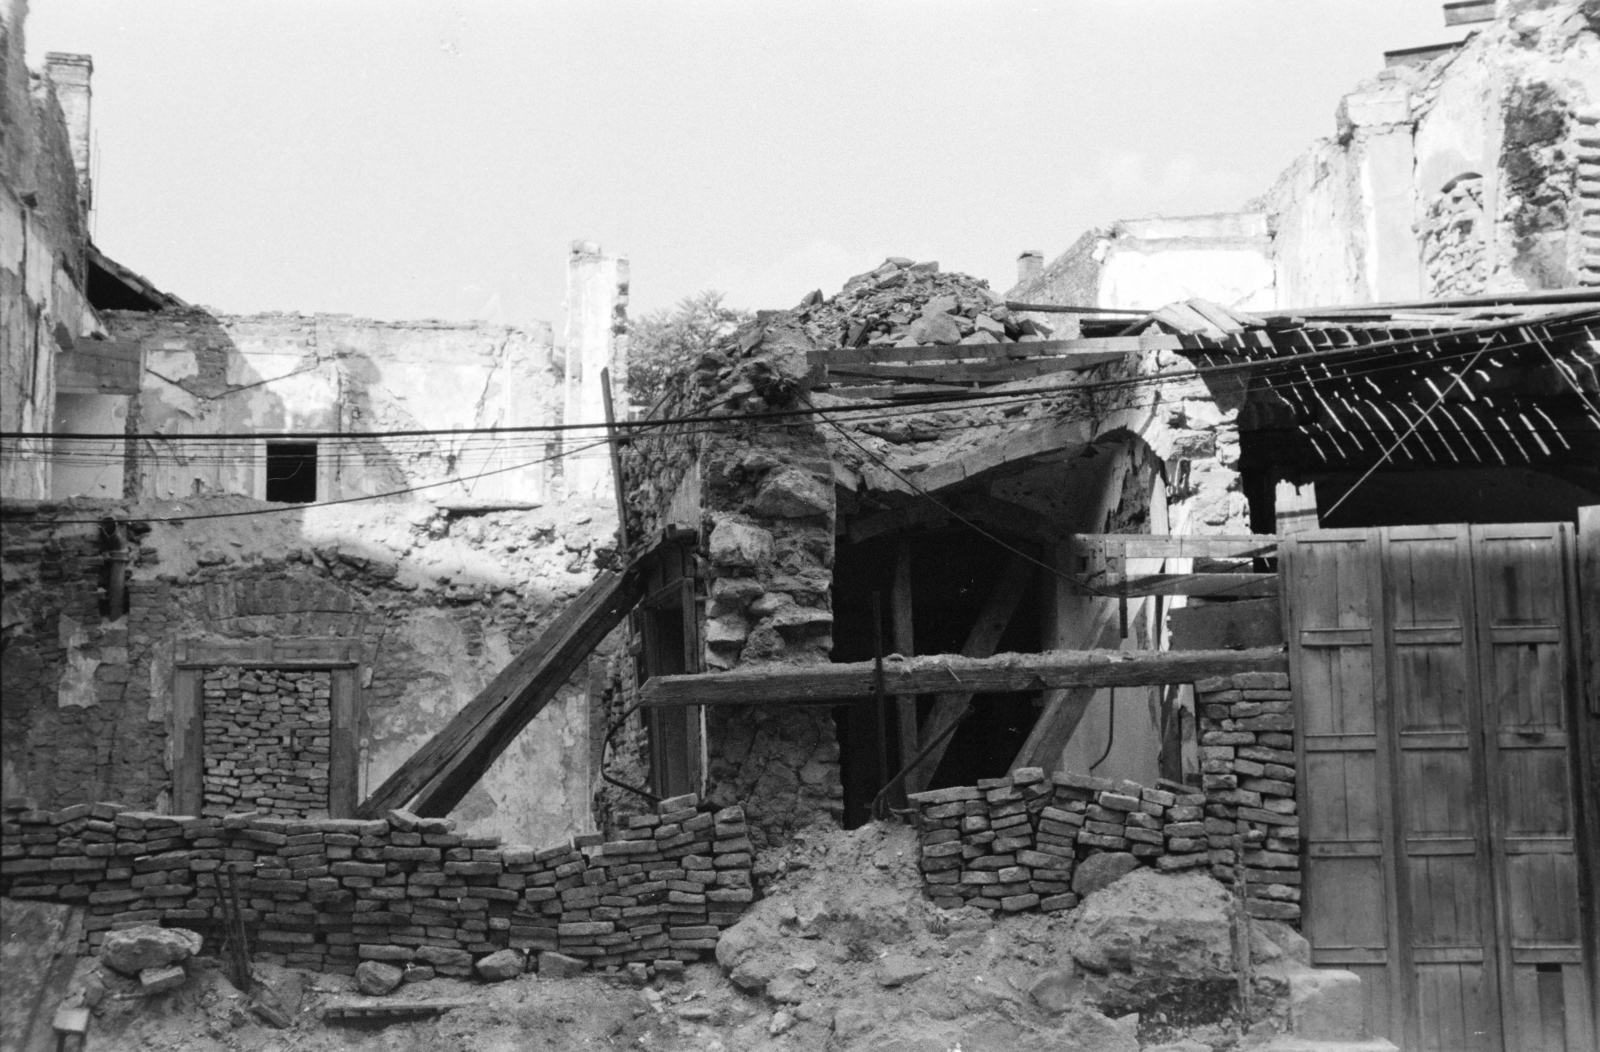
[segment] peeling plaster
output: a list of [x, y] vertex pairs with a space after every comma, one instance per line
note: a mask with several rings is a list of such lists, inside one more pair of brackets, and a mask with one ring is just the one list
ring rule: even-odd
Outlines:
[[101, 663], [100, 659], [83, 652], [91, 644], [87, 630], [75, 620], [63, 614], [59, 620], [59, 639], [64, 659], [58, 690], [58, 704], [60, 708], [77, 707], [89, 708], [98, 704], [95, 674]]

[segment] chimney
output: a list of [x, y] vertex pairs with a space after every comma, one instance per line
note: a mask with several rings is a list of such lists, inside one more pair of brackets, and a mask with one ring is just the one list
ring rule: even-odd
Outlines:
[[1019, 285], [1024, 284], [1038, 277], [1042, 273], [1043, 261], [1042, 251], [1037, 250], [1025, 250], [1018, 255], [1018, 265], [1017, 280]]
[[92, 59], [89, 55], [51, 52], [45, 56], [45, 72], [64, 114], [69, 144], [77, 176], [80, 206], [86, 213], [92, 204], [90, 178], [90, 127]]

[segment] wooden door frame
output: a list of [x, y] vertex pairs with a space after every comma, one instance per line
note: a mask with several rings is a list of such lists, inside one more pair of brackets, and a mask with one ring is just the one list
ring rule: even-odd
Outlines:
[[359, 801], [359, 759], [358, 732], [363, 715], [360, 676], [360, 643], [343, 638], [314, 638], [236, 641], [180, 640], [175, 646], [172, 686], [172, 813], [197, 816], [202, 813], [204, 772], [203, 683], [205, 671], [221, 667], [264, 668], [330, 672], [329, 787], [328, 811], [331, 818], [353, 817]]

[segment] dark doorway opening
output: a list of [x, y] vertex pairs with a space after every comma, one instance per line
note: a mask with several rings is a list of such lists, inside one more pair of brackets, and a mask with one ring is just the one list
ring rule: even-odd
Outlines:
[[[911, 552], [912, 612], [914, 654], [959, 653], [1013, 552], [969, 527], [955, 526], [913, 534], [884, 537], [856, 544], [841, 541], [836, 551], [833, 589], [835, 662], [868, 661], [874, 657], [873, 592], [880, 592], [881, 636], [885, 654], [894, 652], [891, 598], [898, 546], [905, 543]], [[1040, 694], [979, 694], [972, 700], [972, 715], [954, 732], [929, 788], [973, 784], [979, 778], [1003, 776], [1028, 736], [1039, 712]], [[888, 775], [880, 772], [879, 715], [875, 699], [869, 698], [832, 710], [839, 734], [846, 828], [855, 828], [869, 819], [872, 802], [888, 776], [894, 775], [913, 757], [901, 755], [896, 707], [891, 697], [883, 715]], [[1018, 602], [995, 652], [1039, 652], [1042, 640], [1039, 580], [1036, 575]], [[918, 698], [919, 723], [925, 724], [936, 702], [932, 695]], [[1007, 542], [1036, 557], [1034, 547], [1008, 538]]]
[[293, 503], [310, 503], [317, 499], [317, 443], [269, 442], [266, 448], [266, 486], [265, 499], [270, 502]]

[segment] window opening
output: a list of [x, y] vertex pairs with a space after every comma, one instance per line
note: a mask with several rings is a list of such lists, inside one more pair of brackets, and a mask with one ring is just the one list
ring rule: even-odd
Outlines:
[[310, 503], [317, 499], [317, 443], [268, 442], [266, 449], [266, 488], [265, 499], [270, 502], [293, 503]]

